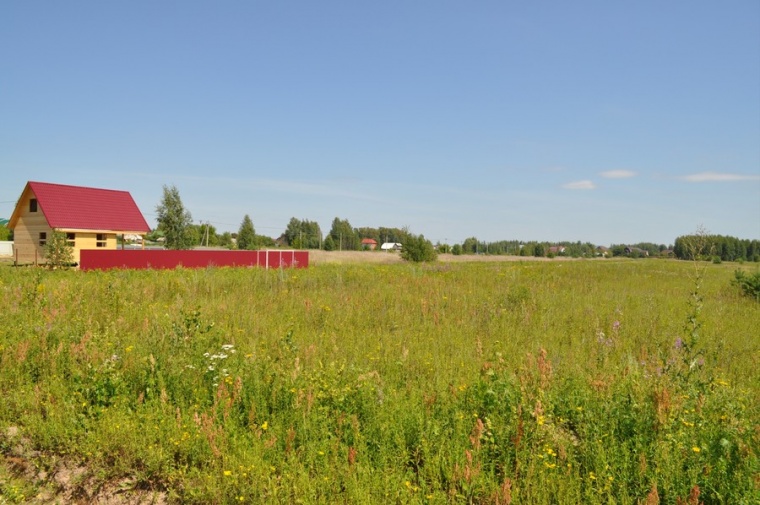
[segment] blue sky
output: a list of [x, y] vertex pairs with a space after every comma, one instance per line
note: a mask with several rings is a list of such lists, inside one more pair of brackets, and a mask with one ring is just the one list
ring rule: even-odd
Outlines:
[[0, 215], [8, 218], [27, 180], [129, 190], [153, 227], [163, 185], [175, 185], [195, 222], [210, 221], [220, 231], [236, 231], [247, 213], [260, 234], [277, 237], [292, 217], [319, 222], [325, 233], [336, 216], [356, 227], [408, 227], [434, 241], [459, 243], [471, 235], [483, 240], [581, 240], [603, 245], [646, 241], [666, 244], [703, 226], [711, 233], [760, 239], [760, 4], [757, 0], [608, 2], [406, 1], [134, 1], [126, 2], [5, 0], [0, 5]]

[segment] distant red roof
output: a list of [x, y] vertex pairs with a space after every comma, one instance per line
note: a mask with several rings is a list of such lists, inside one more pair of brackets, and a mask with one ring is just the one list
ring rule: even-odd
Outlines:
[[369, 238], [364, 238], [366, 239], [362, 239], [361, 243], [364, 244], [372, 244], [377, 245], [377, 241], [373, 239]]
[[[73, 229], [146, 233], [151, 230], [129, 192], [123, 191], [29, 181], [27, 186], [33, 193], [50, 227], [56, 229]], [[18, 209], [16, 209], [10, 223], [14, 226], [18, 216]]]

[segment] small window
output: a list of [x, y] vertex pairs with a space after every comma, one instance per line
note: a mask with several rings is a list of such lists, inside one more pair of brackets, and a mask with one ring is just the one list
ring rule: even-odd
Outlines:
[[36, 198], [31, 198], [29, 204], [29, 212], [34, 213], [38, 211], [38, 203]]
[[76, 238], [75, 233], [67, 232], [66, 235], [68, 245], [72, 246], [73, 248], [75, 245], [75, 240]]
[[99, 233], [97, 234], [96, 235], [96, 247], [101, 248], [107, 247], [107, 238], [106, 234]]
[[39, 235], [39, 246], [44, 247], [46, 244], [47, 235], [46, 232], [40, 232]]

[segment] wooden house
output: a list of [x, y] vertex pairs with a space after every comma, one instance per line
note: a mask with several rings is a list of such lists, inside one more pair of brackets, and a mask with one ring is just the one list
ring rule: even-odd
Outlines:
[[14, 258], [18, 264], [37, 264], [45, 262], [45, 244], [54, 232], [66, 233], [69, 243], [73, 248], [74, 262], [79, 263], [80, 251], [84, 249], [117, 249], [117, 235], [145, 235], [151, 230], [129, 192], [123, 191], [29, 181], [25, 187], [7, 226], [14, 230]]

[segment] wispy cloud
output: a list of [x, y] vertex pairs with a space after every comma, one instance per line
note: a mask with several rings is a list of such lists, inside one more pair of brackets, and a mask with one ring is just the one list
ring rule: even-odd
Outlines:
[[572, 190], [592, 190], [596, 188], [596, 186], [593, 181], [587, 180], [583, 180], [581, 181], [577, 181], [564, 184], [561, 188]]
[[617, 179], [636, 177], [637, 173], [630, 170], [618, 169], [610, 170], [598, 173], [602, 178]]
[[748, 181], [760, 181], [760, 175], [733, 174], [729, 173], [709, 172], [701, 172], [680, 177], [680, 179], [690, 182], [725, 182]]

